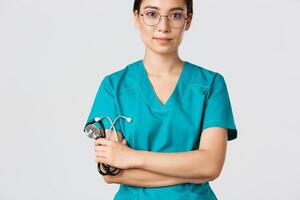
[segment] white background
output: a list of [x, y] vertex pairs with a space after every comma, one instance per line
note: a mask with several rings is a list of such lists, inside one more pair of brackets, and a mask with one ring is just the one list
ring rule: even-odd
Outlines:
[[[142, 57], [144, 53], [144, 47], [139, 35], [132, 22], [132, 14], [133, 0], [112, 1], [86, 0], [0, 0], [0, 122], [1, 126], [0, 139], [0, 200], [24, 199], [28, 200], [73, 199], [112, 199], [118, 188], [116, 184], [107, 185], [96, 170], [93, 151], [93, 142], [85, 136], [82, 131], [100, 82], [104, 75], [111, 73]], [[300, 62], [299, 58], [300, 46], [300, 0], [229, 0], [225, 1], [207, 0], [195, 0], [193, 25], [187, 33], [180, 48], [180, 54], [183, 59], [221, 73], [227, 82], [236, 124], [239, 132], [237, 139], [229, 142], [226, 160], [222, 173], [219, 178], [210, 183], [219, 200], [300, 199], [299, 188], [300, 177], [299, 148], [299, 108]]]

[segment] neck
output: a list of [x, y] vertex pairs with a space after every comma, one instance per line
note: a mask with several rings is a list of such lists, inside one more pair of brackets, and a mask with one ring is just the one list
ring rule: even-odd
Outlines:
[[164, 76], [172, 74], [178, 74], [181, 69], [183, 65], [183, 61], [179, 58], [178, 51], [175, 52], [170, 54], [159, 54], [152, 51], [146, 49], [145, 54], [143, 61], [145, 67], [148, 74], [160, 76]]

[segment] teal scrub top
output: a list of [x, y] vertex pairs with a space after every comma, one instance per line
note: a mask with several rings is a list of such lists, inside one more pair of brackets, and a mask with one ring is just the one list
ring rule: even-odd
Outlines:
[[[96, 117], [104, 116], [108, 116], [113, 119], [120, 115], [132, 118], [130, 124], [121, 118], [115, 125], [116, 129], [121, 132], [126, 139], [129, 147], [138, 150], [157, 152], [184, 152], [199, 149], [199, 142], [201, 133], [205, 128], [212, 127], [223, 127], [228, 129], [228, 141], [237, 138], [237, 130], [235, 124], [231, 105], [228, 92], [224, 78], [221, 74], [204, 68], [186, 61], [180, 75], [175, 88], [173, 92], [165, 104], [161, 103], [154, 91], [142, 60], [137, 60], [123, 68], [110, 74], [105, 76], [102, 80], [93, 103], [91, 111], [88, 117], [87, 122]], [[217, 198], [210, 186], [209, 181], [201, 184], [186, 183], [162, 187], [138, 187], [120, 184], [118, 192], [114, 195], [114, 200], [148, 200], [161, 199], [184, 200], [215, 200]], [[109, 120], [102, 120], [106, 129], [110, 127]]]

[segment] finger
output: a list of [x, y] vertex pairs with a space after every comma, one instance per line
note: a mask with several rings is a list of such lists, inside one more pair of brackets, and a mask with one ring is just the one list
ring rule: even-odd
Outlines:
[[110, 141], [104, 138], [97, 138], [99, 139], [95, 140], [94, 144], [97, 145], [102, 145], [106, 146], [110, 144]]
[[96, 157], [100, 157], [105, 158], [108, 156], [106, 151], [100, 150], [102, 151], [95, 151], [95, 153], [94, 153]]
[[96, 153], [98, 154], [95, 154], [95, 158], [98, 159], [105, 158], [105, 156], [101, 154]]
[[100, 153], [102, 152], [99, 153], [98, 151], [96, 154], [95, 152], [95, 157], [98, 158], [106, 158], [107, 157], [105, 153]]
[[95, 160], [95, 162], [100, 163], [106, 163], [106, 158], [104, 157], [96, 157]]
[[107, 146], [103, 146], [95, 145], [94, 147], [94, 151], [97, 152], [106, 152], [107, 148]]

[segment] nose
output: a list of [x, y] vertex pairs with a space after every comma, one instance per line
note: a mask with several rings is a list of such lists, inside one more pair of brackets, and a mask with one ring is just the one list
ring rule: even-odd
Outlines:
[[160, 18], [157, 26], [159, 31], [164, 32], [168, 32], [170, 31], [170, 27], [169, 23], [168, 16], [161, 16], [161, 18]]

